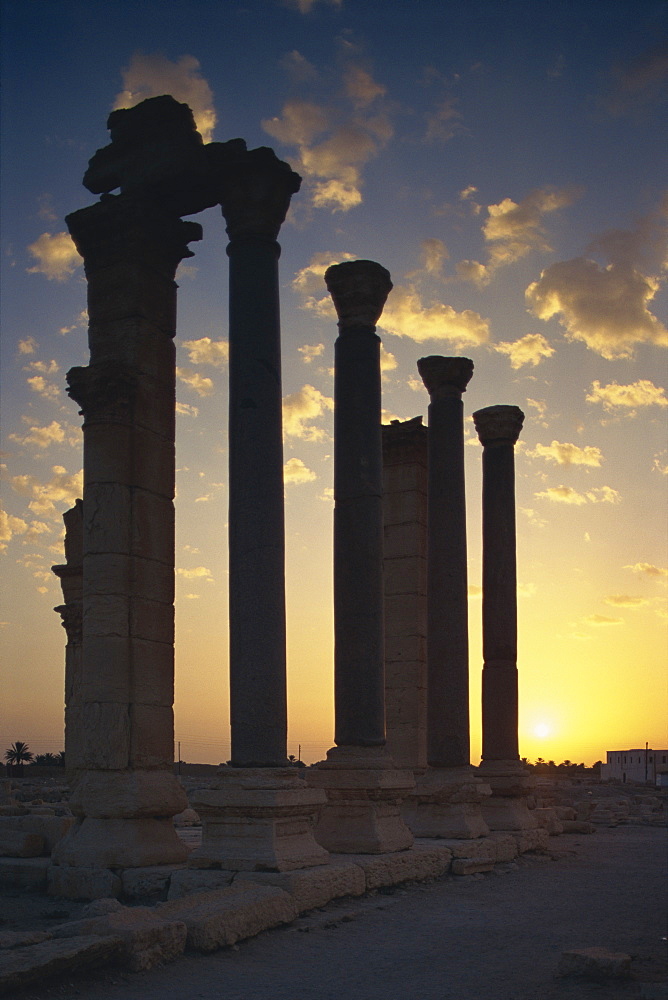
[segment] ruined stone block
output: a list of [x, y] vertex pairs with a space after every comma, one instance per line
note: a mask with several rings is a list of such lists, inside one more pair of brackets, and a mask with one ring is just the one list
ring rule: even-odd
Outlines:
[[91, 968], [108, 962], [118, 955], [122, 946], [122, 939], [113, 936], [101, 937], [91, 935], [62, 940], [50, 940], [28, 946], [4, 951], [0, 958], [0, 992], [7, 992], [12, 989], [28, 986], [32, 983], [42, 983], [49, 978], [65, 972], [69, 973], [81, 968]]
[[0, 858], [0, 890], [17, 888], [32, 891], [45, 891], [47, 884], [47, 874], [50, 863], [50, 858], [36, 857], [19, 859], [11, 858]]
[[410, 850], [376, 856], [362, 855], [348, 855], [348, 859], [364, 871], [367, 891], [384, 886], [399, 884], [406, 881], [438, 877], [449, 871], [453, 853], [446, 846], [425, 846], [416, 843]]
[[23, 858], [29, 858], [38, 857], [44, 853], [44, 838], [38, 834], [24, 831], [6, 829], [4, 825], [0, 825], [0, 857]]
[[238, 880], [246, 880], [262, 885], [273, 885], [285, 891], [293, 898], [298, 912], [302, 913], [308, 910], [323, 906], [333, 899], [348, 896], [362, 896], [366, 889], [366, 879], [363, 871], [357, 864], [337, 862], [315, 868], [285, 872], [241, 872], [238, 876]]

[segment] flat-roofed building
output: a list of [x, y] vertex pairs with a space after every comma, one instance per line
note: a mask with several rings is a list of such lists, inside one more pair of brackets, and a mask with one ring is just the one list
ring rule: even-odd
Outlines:
[[668, 749], [653, 749], [648, 747], [634, 749], [607, 751], [607, 762], [601, 765], [601, 781], [612, 780], [657, 785], [662, 775], [668, 774]]

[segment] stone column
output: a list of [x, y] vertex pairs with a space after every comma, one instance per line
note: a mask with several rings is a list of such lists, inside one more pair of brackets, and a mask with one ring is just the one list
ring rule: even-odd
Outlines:
[[81, 700], [83, 589], [83, 505], [81, 500], [77, 500], [74, 507], [64, 513], [65, 533], [65, 564], [53, 566], [52, 570], [59, 579], [62, 587], [64, 604], [53, 609], [61, 615], [67, 638], [65, 654], [65, 761], [67, 777], [70, 785], [74, 785], [79, 775], [81, 764], [83, 734]]
[[520, 762], [518, 742], [517, 606], [514, 449], [525, 416], [517, 406], [498, 405], [484, 408], [472, 414], [483, 449], [483, 681], [482, 703], [483, 749], [480, 773], [492, 788], [492, 796], [483, 808], [486, 821], [492, 830], [517, 830], [533, 828], [537, 824], [527, 808], [526, 797], [533, 780]]
[[[112, 869], [181, 862], [188, 854], [174, 831], [172, 817], [187, 806], [187, 799], [173, 772], [173, 722], [174, 478], [176, 266], [189, 255], [188, 242], [201, 237], [201, 227], [166, 214], [138, 196], [109, 197], [69, 216], [66, 221], [85, 265], [88, 287], [90, 365], [68, 372], [69, 393], [80, 405], [84, 420], [83, 572], [83, 626], [81, 688], [82, 741], [79, 780], [72, 794], [72, 806], [80, 821], [54, 851], [57, 871], [50, 891], [66, 895], [87, 894], [82, 868]], [[98, 878], [96, 894], [114, 895], [115, 875], [105, 891]]]
[[316, 838], [329, 849], [343, 852], [380, 853], [408, 848], [413, 838], [401, 818], [398, 804], [413, 785], [412, 775], [396, 768], [385, 746], [384, 671], [382, 465], [380, 362], [380, 341], [374, 329], [392, 285], [389, 273], [376, 262], [359, 260], [330, 267], [324, 276], [339, 318], [339, 336], [335, 344], [334, 601], [335, 655], [335, 747], [328, 752], [326, 760], [308, 774], [309, 782], [327, 790], [329, 800], [316, 829]]
[[431, 356], [418, 360], [418, 370], [430, 395], [428, 435], [429, 478], [427, 575], [427, 770], [416, 776], [416, 791], [407, 804], [404, 813], [415, 835], [466, 838], [481, 836], [489, 832], [480, 812], [480, 802], [491, 790], [478, 779], [470, 763], [468, 650], [467, 554], [463, 411], [462, 396], [473, 373], [473, 362], [468, 358]]
[[230, 239], [227, 251], [230, 263], [229, 306], [229, 587], [230, 675], [232, 766], [220, 768], [211, 788], [197, 790], [191, 802], [203, 819], [203, 844], [189, 859], [191, 866], [285, 870], [326, 863], [328, 854], [312, 839], [315, 814], [326, 798], [322, 792], [308, 788], [287, 760], [287, 739], [282, 414], [280, 327], [278, 280], [278, 233], [301, 179], [267, 147], [248, 151], [241, 140], [229, 142], [217, 174], [221, 205]]
[[387, 748], [397, 767], [424, 770], [427, 764], [426, 738], [427, 732], [426, 619], [427, 585], [427, 430], [420, 416], [404, 422], [396, 420], [383, 427], [384, 584], [385, 634], [385, 688]]

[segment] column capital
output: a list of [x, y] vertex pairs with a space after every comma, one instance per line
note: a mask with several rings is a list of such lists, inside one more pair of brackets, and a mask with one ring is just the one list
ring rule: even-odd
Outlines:
[[519, 407], [512, 405], [493, 405], [474, 412], [473, 418], [478, 436], [483, 446], [491, 444], [515, 444], [521, 431], [524, 419], [524, 413]]
[[417, 365], [419, 373], [431, 398], [436, 399], [446, 396], [458, 395], [464, 392], [472, 376], [474, 368], [473, 361], [467, 358], [459, 357], [428, 356], [418, 360]]
[[107, 193], [99, 202], [70, 214], [65, 220], [76, 247], [83, 259], [87, 277], [99, 269], [122, 263], [131, 263], [143, 268], [149, 267], [173, 279], [177, 267], [181, 260], [194, 256], [186, 244], [202, 239], [202, 227], [197, 223], [181, 220], [175, 215], [167, 214], [151, 204], [132, 194], [111, 195]]
[[53, 610], [60, 615], [62, 619], [61, 623], [66, 632], [69, 645], [80, 645], [82, 641], [83, 631], [83, 606], [82, 601], [78, 601], [70, 601], [64, 605], [56, 606]]
[[128, 420], [137, 389], [137, 375], [120, 362], [109, 362], [71, 368], [66, 374], [67, 394], [81, 406], [81, 413], [86, 421], [93, 416], [102, 421], [123, 422]]
[[371, 260], [355, 260], [333, 265], [328, 268], [324, 277], [338, 315], [338, 324], [340, 331], [351, 328], [364, 327], [375, 329], [376, 324], [383, 310], [387, 297], [393, 286], [389, 272], [381, 265]]
[[227, 224], [226, 230], [231, 240], [251, 237], [275, 241], [289, 209], [291, 198], [301, 187], [301, 177], [291, 169], [288, 163], [279, 160], [272, 149], [265, 147], [248, 150], [243, 140], [236, 139], [224, 144], [214, 144], [217, 148], [212, 151], [212, 164], [217, 181], [219, 198], [223, 215]]

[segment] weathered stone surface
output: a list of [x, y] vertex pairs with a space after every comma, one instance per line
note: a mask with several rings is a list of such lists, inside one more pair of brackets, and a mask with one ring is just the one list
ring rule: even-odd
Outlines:
[[518, 848], [518, 852], [521, 854], [533, 851], [540, 852], [545, 852], [549, 845], [549, 835], [547, 830], [536, 828], [517, 831], [509, 831], [516, 841]]
[[186, 926], [181, 920], [167, 918], [156, 908], [139, 907], [131, 908], [122, 907], [120, 910], [96, 917], [75, 921], [60, 925], [54, 931], [55, 937], [69, 937], [83, 935], [92, 935], [121, 937], [123, 944], [121, 955], [124, 964], [132, 971], [144, 971], [174, 959], [184, 951], [186, 942]]
[[631, 955], [619, 952], [613, 952], [601, 947], [587, 948], [563, 952], [558, 967], [558, 974], [562, 976], [572, 976], [601, 981], [628, 978], [631, 970]]
[[25, 831], [11, 830], [0, 827], [0, 857], [25, 858], [37, 857], [44, 853], [44, 838], [38, 834]]
[[174, 875], [185, 871], [182, 865], [155, 865], [155, 866], [127, 869], [122, 872], [121, 876], [123, 896], [132, 899], [165, 899], [172, 879]]
[[228, 888], [193, 895], [161, 904], [157, 909], [157, 913], [166, 919], [182, 921], [186, 924], [188, 932], [187, 943], [189, 947], [206, 952], [233, 945], [239, 940], [253, 936], [266, 929], [290, 922], [298, 914], [292, 897], [280, 889], [274, 887], [253, 885], [241, 882]]
[[480, 805], [491, 793], [490, 787], [478, 778], [472, 767], [460, 767], [431, 767], [416, 775], [416, 789], [405, 801], [403, 807], [404, 818], [416, 837], [426, 837], [472, 839], [484, 836], [490, 832], [482, 816]]
[[75, 822], [74, 817], [64, 816], [38, 816], [32, 814], [28, 816], [4, 817], [0, 818], [0, 840], [5, 829], [35, 834], [42, 837], [44, 844], [44, 854], [50, 854], [54, 847], [65, 835]]
[[220, 868], [235, 870], [270, 870], [283, 871], [323, 864], [328, 860], [327, 853], [314, 838], [313, 826], [316, 815], [325, 804], [326, 798], [323, 791], [308, 786], [293, 768], [222, 768], [215, 774], [214, 787], [197, 789], [191, 793], [190, 800], [202, 819], [202, 845], [190, 854], [189, 867]]
[[135, 770], [87, 774], [82, 776], [73, 798], [89, 818], [131, 818], [170, 817], [188, 807], [188, 801], [185, 792], [171, 772], [164, 770]]
[[518, 849], [517, 842], [514, 836], [510, 834], [498, 833], [492, 833], [489, 837], [485, 837], [483, 841], [486, 853], [498, 863], [507, 862], [511, 861], [518, 856]]
[[26, 858], [22, 859], [6, 858], [0, 859], [0, 889], [11, 888], [19, 888], [42, 891], [46, 890], [47, 884], [47, 874], [50, 864], [49, 858]]
[[91, 900], [101, 898], [117, 897], [121, 894], [122, 886], [120, 877], [109, 869], [88, 867], [61, 867], [50, 863], [48, 867], [48, 886], [45, 873], [45, 886], [49, 895], [73, 899], [84, 899]]
[[366, 260], [356, 260], [333, 265], [325, 271], [325, 282], [335, 305], [341, 330], [352, 327], [369, 327], [374, 328], [381, 314], [387, 298], [393, 287], [389, 272], [377, 262]]
[[549, 834], [553, 836], [558, 835], [564, 832], [563, 826], [559, 818], [555, 809], [547, 807], [532, 809], [532, 813], [536, 820], [540, 828], [547, 830]]
[[[107, 868], [138, 868], [156, 864], [179, 864], [185, 862], [189, 851], [176, 834], [171, 818], [147, 818], [109, 819], [86, 817], [81, 823], [76, 825], [54, 850], [53, 859], [57, 865], [96, 868], [101, 870]], [[117, 893], [105, 893], [102, 895], [114, 895]]]
[[18, 931], [14, 932], [8, 931], [4, 932], [0, 932], [0, 949], [8, 949], [40, 943], [53, 937], [52, 933], [48, 931], [31, 931]]
[[168, 900], [179, 899], [192, 894], [216, 890], [228, 887], [236, 876], [236, 872], [229, 870], [188, 868], [174, 872], [169, 883]]
[[201, 821], [197, 812], [193, 808], [188, 807], [173, 817], [173, 822], [176, 827], [187, 827], [199, 825]]
[[63, 940], [50, 940], [24, 947], [5, 951], [0, 954], [0, 992], [6, 993], [10, 990], [28, 985], [35, 982], [42, 982], [50, 977], [66, 971], [70, 972], [82, 968], [88, 968], [108, 962], [120, 953], [123, 943], [120, 937], [102, 937], [89, 935]]
[[111, 913], [117, 912], [123, 909], [123, 904], [116, 898], [111, 897], [109, 898], [102, 898], [94, 900], [82, 908], [82, 917], [96, 917]]
[[457, 875], [462, 876], [491, 871], [494, 866], [494, 861], [489, 858], [479, 857], [477, 858], [457, 858], [452, 861], [451, 871], [453, 875]]
[[410, 850], [371, 857], [367, 855], [349, 855], [349, 860], [364, 871], [367, 891], [387, 885], [393, 885], [410, 880], [439, 877], [449, 870], [453, 853], [447, 847], [414, 845]]
[[591, 834], [597, 831], [594, 824], [590, 822], [580, 820], [564, 819], [561, 822], [564, 833]]
[[301, 913], [314, 908], [326, 905], [330, 900], [346, 896], [361, 896], [366, 890], [366, 881], [364, 871], [357, 864], [336, 862], [317, 868], [299, 871], [276, 873], [242, 872], [237, 876], [237, 880], [247, 880], [262, 885], [273, 885], [287, 892], [294, 900], [297, 911]]

